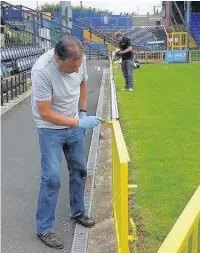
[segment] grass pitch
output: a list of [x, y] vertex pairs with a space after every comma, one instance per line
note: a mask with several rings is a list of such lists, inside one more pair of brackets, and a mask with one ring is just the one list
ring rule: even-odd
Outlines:
[[134, 206], [131, 214], [134, 218], [138, 227], [140, 244], [139, 249], [139, 253], [155, 253], [158, 249], [187, 203], [200, 183], [200, 64], [197, 63], [191, 64], [162, 64], [142, 65], [140, 69], [134, 71], [135, 87], [135, 92], [120, 91], [124, 86], [124, 80], [120, 69], [114, 69], [115, 76], [117, 87], [120, 121], [131, 159], [129, 173], [131, 183], [137, 183], [138, 189], [134, 198]]

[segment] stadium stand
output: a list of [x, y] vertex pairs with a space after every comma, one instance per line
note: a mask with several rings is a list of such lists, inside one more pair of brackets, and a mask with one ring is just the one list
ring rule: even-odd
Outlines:
[[149, 41], [150, 42], [153, 43], [154, 41], [155, 48], [153, 49], [157, 50], [162, 50], [166, 49], [166, 46], [167, 36], [163, 28], [163, 26], [156, 26], [158, 27], [152, 26], [145, 26], [141, 27], [134, 27], [130, 29], [127, 29], [124, 33], [125, 36], [131, 39], [132, 43], [134, 46], [142, 48], [144, 50], [153, 50], [152, 46], [148, 46]]
[[200, 46], [200, 13], [192, 13], [191, 16], [191, 32], [193, 36], [196, 41], [198, 46]]

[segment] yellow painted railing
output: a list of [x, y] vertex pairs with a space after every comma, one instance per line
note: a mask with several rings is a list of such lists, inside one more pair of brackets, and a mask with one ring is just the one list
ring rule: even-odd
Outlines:
[[164, 52], [162, 51], [145, 51], [141, 52], [135, 52], [135, 55], [136, 59], [142, 63], [151, 63], [160, 62], [164, 61]]
[[189, 52], [189, 62], [200, 62], [200, 50], [192, 50], [190, 51]]
[[197, 46], [196, 42], [191, 34], [189, 34], [188, 37], [189, 42], [187, 43], [189, 43], [189, 47], [190, 49], [195, 48], [197, 48]]
[[[37, 12], [33, 12], [27, 13], [28, 12], [23, 12], [23, 17], [26, 19], [30, 19], [31, 20], [35, 17], [33, 15], [37, 16]], [[42, 17], [45, 19], [51, 20], [51, 14], [52, 16], [51, 12], [42, 12]]]
[[[128, 195], [132, 194], [132, 190], [138, 186], [134, 185], [128, 185], [128, 164], [130, 160], [126, 145], [124, 139], [120, 125], [118, 120], [113, 120], [112, 123], [113, 134], [112, 141], [112, 174], [113, 182], [112, 186], [113, 198], [113, 209], [115, 224], [117, 244], [118, 253], [127, 253], [131, 252], [136, 253], [137, 249], [136, 242], [137, 244], [137, 234], [136, 227], [133, 221], [129, 216], [128, 207]], [[132, 242], [130, 248], [129, 242]], [[129, 231], [131, 231], [131, 235], [129, 235]]]
[[175, 50], [184, 50], [188, 49], [189, 44], [188, 37], [188, 33], [186, 32], [173, 32], [168, 34], [169, 36], [169, 45], [168, 49]]
[[199, 253], [200, 251], [200, 240], [198, 236], [199, 233], [199, 237], [200, 235], [200, 231], [198, 232], [198, 231], [200, 224], [200, 186], [199, 186], [180, 216], [165, 240], [157, 253]]
[[[137, 253], [137, 232], [136, 227], [133, 221], [129, 216], [128, 207], [128, 195], [131, 194], [133, 189], [137, 188], [137, 185], [128, 185], [128, 164], [130, 160], [125, 142], [120, 125], [118, 120], [112, 120], [113, 137], [112, 138], [112, 159], [113, 195], [113, 208], [117, 242], [117, 253]], [[157, 253], [200, 253], [200, 186], [199, 186], [173, 227], [163, 243]], [[132, 242], [130, 247], [129, 241]], [[129, 231], [131, 231], [131, 235], [129, 235]]]
[[[84, 30], [83, 33], [84, 38], [87, 40], [100, 43], [104, 43], [104, 40], [95, 34], [93, 33], [90, 34], [89, 30]], [[115, 51], [115, 47], [109, 43], [106, 42], [105, 44], [107, 44], [108, 51]]]

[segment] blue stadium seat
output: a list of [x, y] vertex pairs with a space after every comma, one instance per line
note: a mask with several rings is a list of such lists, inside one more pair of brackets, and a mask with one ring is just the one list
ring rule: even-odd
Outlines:
[[0, 76], [6, 76], [7, 74], [7, 67], [5, 63], [3, 61], [1, 64], [1, 68], [0, 71], [1, 69]]
[[5, 50], [3, 47], [0, 51], [1, 62], [2, 61], [6, 59]]
[[191, 16], [191, 32], [194, 37], [194, 38], [196, 41], [198, 46], [200, 46], [200, 13], [192, 13]]
[[17, 73], [30, 69], [31, 69], [36, 60], [38, 59], [42, 52], [42, 48], [39, 46], [22, 46], [16, 47], [17, 46], [13, 47], [3, 48], [0, 50], [1, 62], [1, 76], [11, 75]]
[[[152, 41], [162, 41], [166, 42], [166, 34], [164, 30], [156, 28], [157, 27], [151, 27], [145, 26], [147, 27], [133, 27], [125, 30], [124, 33], [125, 36], [131, 39], [132, 43], [134, 47], [138, 47], [144, 50], [149, 50], [151, 49], [147, 46], [146, 45], [147, 42]], [[166, 44], [165, 42], [163, 46], [157, 47], [157, 50], [163, 50], [166, 48]]]

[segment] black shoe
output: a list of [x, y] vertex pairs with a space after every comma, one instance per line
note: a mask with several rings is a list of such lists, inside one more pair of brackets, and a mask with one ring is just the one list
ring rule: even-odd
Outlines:
[[91, 228], [95, 225], [95, 221], [87, 216], [85, 213], [81, 213], [77, 214], [71, 218], [74, 220], [78, 223], [85, 227], [90, 228]]
[[37, 235], [40, 240], [50, 247], [58, 249], [62, 249], [64, 246], [60, 239], [55, 235], [54, 231], [51, 230], [51, 231], [44, 234], [38, 233]]

